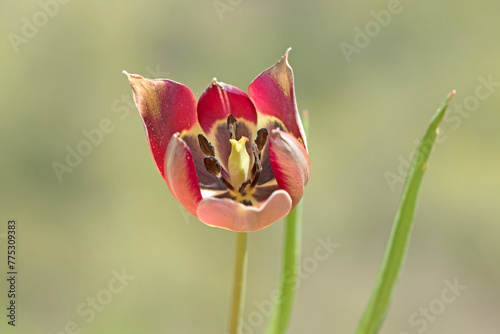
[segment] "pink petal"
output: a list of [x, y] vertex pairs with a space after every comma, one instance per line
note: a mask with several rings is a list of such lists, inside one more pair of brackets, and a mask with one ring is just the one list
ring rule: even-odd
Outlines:
[[135, 103], [141, 115], [145, 128], [152, 154], [160, 174], [165, 178], [164, 162], [166, 149], [173, 134], [184, 130], [188, 130], [197, 124], [196, 103], [196, 98], [189, 88], [179, 83], [170, 80], [156, 79], [148, 79], [136, 74], [129, 74], [125, 72], [127, 75], [134, 94]]
[[186, 143], [180, 138], [178, 132], [172, 136], [165, 157], [165, 179], [169, 188], [176, 199], [180, 201], [183, 206], [192, 214], [196, 216], [198, 203], [202, 200], [202, 198], [192, 154]]
[[280, 189], [287, 191], [292, 200], [292, 208], [296, 206], [303, 194], [305, 186], [308, 182], [310, 171], [310, 163], [308, 155], [303, 145], [291, 135], [281, 130], [276, 129], [271, 132], [269, 140], [269, 155], [272, 168], [277, 182]]
[[243, 119], [256, 126], [257, 120], [257, 115], [253, 104], [245, 92], [236, 87], [220, 82], [218, 82], [214, 79], [201, 96], [199, 100], [197, 109], [199, 122], [203, 130], [208, 134], [212, 131], [213, 126], [218, 122], [226, 122], [228, 116], [232, 115], [237, 119]]
[[249, 95], [257, 110], [259, 119], [259, 127], [268, 127], [266, 119], [274, 123], [272, 117], [277, 118], [284, 126], [286, 131], [294, 135], [294, 137], [301, 140], [304, 147], [307, 147], [306, 139], [296, 104], [294, 90], [294, 82], [292, 69], [288, 63], [288, 54], [290, 50], [289, 48], [280, 61], [260, 74], [249, 86]]
[[244, 205], [231, 199], [226, 198], [222, 199], [211, 197], [205, 198], [199, 203], [197, 211], [198, 218], [207, 225], [218, 227], [238, 232], [253, 232], [264, 228], [287, 215], [290, 211], [292, 203], [291, 199], [287, 192], [283, 190], [276, 190], [260, 207], [248, 206]]

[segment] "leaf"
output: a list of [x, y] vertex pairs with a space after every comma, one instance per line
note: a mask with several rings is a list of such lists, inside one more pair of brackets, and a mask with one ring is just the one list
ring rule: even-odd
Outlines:
[[428, 128], [417, 149], [416, 153], [413, 158], [396, 215], [376, 284], [356, 332], [356, 334], [376, 334], [379, 330], [385, 318], [392, 296], [393, 291], [400, 272], [405, 260], [409, 241], [413, 225], [413, 221], [419, 192], [420, 185], [427, 167], [427, 163], [437, 136], [438, 127], [442, 120], [449, 102], [456, 91], [452, 91], [438, 109], [432, 119]]

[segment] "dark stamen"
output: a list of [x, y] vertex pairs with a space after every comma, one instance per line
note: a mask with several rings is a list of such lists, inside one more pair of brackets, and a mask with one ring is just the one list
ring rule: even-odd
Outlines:
[[199, 134], [198, 137], [198, 139], [199, 145], [203, 153], [208, 156], [215, 156], [215, 152], [214, 148], [208, 140], [203, 134]]
[[255, 142], [257, 145], [258, 149], [258, 153], [260, 154], [266, 142], [268, 136], [268, 132], [266, 128], [261, 128], [263, 129], [258, 130], [257, 135], [257, 139], [256, 137]]
[[253, 142], [252, 149], [253, 147], [253, 152], [255, 163], [256, 172], [257, 171], [261, 171], [262, 169], [262, 165], [260, 157], [260, 154], [258, 148], [258, 144], [254, 143]]
[[262, 164], [260, 156], [260, 154], [257, 143], [253, 143], [252, 147], [253, 151], [254, 161], [254, 165], [252, 166], [252, 170], [251, 172], [252, 178], [250, 186], [250, 189], [252, 189], [256, 186], [260, 176], [260, 173], [262, 169]]
[[227, 119], [227, 127], [230, 133], [230, 139], [237, 139], [237, 122], [234, 116], [230, 115], [229, 115]]
[[250, 189], [256, 188], [254, 187], [257, 185], [260, 175], [260, 170], [257, 170], [255, 174], [250, 185]]
[[206, 156], [204, 159], [204, 164], [207, 171], [214, 176], [219, 177], [221, 176], [221, 173], [222, 167], [216, 158], [212, 156]]
[[240, 193], [243, 195], [247, 194], [246, 193], [246, 188], [251, 182], [250, 178], [249, 180], [248, 178], [240, 187], [238, 191]]
[[226, 176], [227, 174], [216, 158], [212, 156], [206, 156], [204, 159], [204, 164], [207, 171], [214, 176], [215, 176], [230, 190], [234, 191], [234, 188], [228, 180], [227, 180]]
[[221, 177], [219, 178], [222, 183], [230, 190], [233, 191], [235, 190], [231, 183], [225, 178], [223, 177]]
[[253, 178], [256, 172], [257, 168], [256, 169], [256, 164], [254, 163], [251, 170], [251, 174], [252, 178]]

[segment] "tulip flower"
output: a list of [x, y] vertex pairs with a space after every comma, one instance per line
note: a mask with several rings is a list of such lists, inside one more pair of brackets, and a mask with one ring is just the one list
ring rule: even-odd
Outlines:
[[183, 84], [167, 79], [148, 79], [136, 74], [127, 74], [134, 96], [135, 102], [143, 121], [151, 152], [157, 167], [175, 198], [192, 214], [206, 224], [239, 232], [250, 232], [259, 230], [286, 216], [300, 201], [309, 178], [310, 168], [306, 138], [296, 105], [292, 70], [288, 63], [288, 50], [281, 60], [257, 76], [249, 86], [248, 94], [236, 87], [213, 80], [197, 101], [191, 90]]

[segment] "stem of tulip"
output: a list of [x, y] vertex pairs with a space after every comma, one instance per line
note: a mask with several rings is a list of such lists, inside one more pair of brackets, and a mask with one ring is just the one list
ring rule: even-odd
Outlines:
[[283, 261], [280, 288], [280, 296], [277, 300], [274, 311], [265, 334], [285, 334], [288, 327], [294, 303], [296, 287], [297, 283], [301, 249], [302, 200], [291, 213], [286, 217], [285, 234], [285, 239], [283, 249], [284, 260]]
[[[290, 320], [293, 308], [298, 278], [298, 274], [300, 263], [301, 246], [302, 216], [302, 209], [303, 201], [300, 201], [295, 208], [289, 214], [286, 218], [283, 252], [283, 262], [279, 290], [279, 295], [272, 315], [265, 333], [268, 334], [282, 334], [286, 333]], [[305, 110], [302, 116], [305, 134], [308, 135], [309, 129], [309, 113]]]
[[240, 316], [243, 310], [245, 293], [246, 277], [248, 254], [247, 242], [248, 240], [248, 233], [244, 232], [237, 232], [237, 238], [235, 256], [235, 264], [232, 299], [228, 332], [230, 334], [238, 334], [240, 326]]

